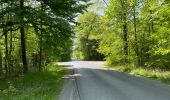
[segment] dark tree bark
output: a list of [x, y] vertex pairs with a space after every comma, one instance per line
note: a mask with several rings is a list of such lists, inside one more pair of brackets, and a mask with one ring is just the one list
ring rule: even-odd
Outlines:
[[4, 30], [5, 38], [5, 66], [6, 74], [9, 70], [8, 69], [8, 32], [6, 31], [6, 27]]
[[10, 60], [9, 65], [10, 63], [10, 69], [12, 73], [13, 71], [13, 41], [12, 37], [13, 39], [12, 31], [10, 31], [10, 46], [9, 50]]
[[134, 4], [133, 9], [133, 14], [134, 28], [135, 42], [135, 51], [137, 59], [137, 66], [141, 66], [140, 56], [139, 51], [138, 40], [137, 33], [137, 29], [136, 16], [136, 7], [135, 9], [136, 5], [137, 4]]
[[124, 44], [124, 51], [125, 59], [125, 63], [128, 63], [128, 37], [127, 28], [127, 24], [124, 24], [123, 27], [124, 38], [123, 36]]
[[123, 49], [124, 48], [125, 62], [126, 63], [128, 63], [128, 33], [127, 20], [127, 12], [123, 9], [127, 9], [125, 7], [125, 1], [121, 0], [120, 0], [121, 6], [124, 11], [121, 16], [121, 19], [123, 23], [122, 27], [123, 33], [123, 37], [124, 45]]
[[40, 44], [39, 53], [39, 71], [43, 70], [42, 69], [42, 39], [43, 35], [42, 37], [43, 34], [42, 29], [42, 21], [41, 19], [41, 23], [40, 28], [41, 26], [40, 35], [40, 39], [39, 43], [40, 41], [39, 46]]
[[[39, 55], [39, 71], [41, 71], [42, 67], [42, 30], [41, 31], [40, 38], [40, 42]], [[42, 28], [42, 24], [41, 27]]]
[[[154, 30], [154, 23], [152, 18], [151, 23], [151, 31], [153, 34]], [[153, 12], [154, 11], [150, 10], [150, 14], [152, 17]]]
[[3, 77], [3, 73], [2, 62], [2, 56], [1, 49], [1, 45], [0, 48], [0, 79], [4, 78]]
[[26, 55], [26, 44], [25, 33], [24, 20], [23, 9], [24, 11], [24, 0], [20, 0], [20, 9], [22, 10], [21, 17], [20, 26], [21, 40], [21, 44], [22, 58], [23, 68], [23, 72], [26, 73], [28, 72], [28, 67]]
[[[41, 20], [40, 25], [41, 23], [40, 27], [41, 27], [40, 31], [40, 35], [39, 46], [40, 46], [39, 49], [39, 71], [43, 70], [42, 69], [42, 44], [43, 32], [42, 19]], [[43, 5], [41, 1], [41, 9], [43, 12]]]
[[[14, 71], [13, 66], [14, 66], [13, 57], [13, 32], [14, 31], [10, 30], [10, 43], [9, 54], [9, 63], [10, 71], [13, 72]], [[10, 7], [12, 8], [13, 6], [13, 2], [15, 1], [12, 0], [10, 3]], [[10, 21], [12, 21], [12, 16], [10, 14], [9, 19], [10, 17]], [[10, 26], [10, 29], [14, 28], [11, 26]]]
[[[148, 41], [147, 52], [151, 51], [150, 50], [150, 46], [153, 45], [154, 45], [154, 40], [151, 40], [151, 33], [155, 32], [154, 31], [154, 24], [152, 19], [151, 22], [146, 23], [148, 24], [148, 29], [149, 27], [148, 32]], [[149, 60], [147, 61], [152, 60], [151, 54], [149, 52], [147, 55], [147, 60]], [[153, 11], [150, 10], [149, 12], [151, 17], [153, 13]]]

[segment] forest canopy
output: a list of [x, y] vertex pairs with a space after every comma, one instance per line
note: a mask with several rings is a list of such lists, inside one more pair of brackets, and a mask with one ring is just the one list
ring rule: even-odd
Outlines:
[[[170, 68], [170, 14], [169, 16], [170, 10], [170, 2], [167, 0], [109, 0], [109, 2], [105, 2], [106, 4], [106, 9], [104, 14], [98, 13], [94, 10], [85, 13], [79, 17], [78, 23], [75, 29], [77, 37], [78, 37], [77, 42], [77, 47], [78, 45], [77, 51], [82, 51], [79, 53], [74, 53], [80, 56], [80, 58], [86, 57], [89, 52], [85, 48], [81, 49], [82, 45], [84, 45], [83, 41], [88, 41], [81, 38], [88, 36], [87, 34], [90, 34], [89, 37], [95, 39], [98, 43], [98, 47], [94, 49], [98, 52], [104, 55], [107, 62], [112, 65], [120, 65], [141, 67], [159, 69], [165, 70], [169, 70]], [[87, 52], [86, 55], [83, 50]], [[96, 1], [102, 1], [98, 0]], [[100, 8], [100, 3], [99, 6]]]
[[79, 14], [84, 12], [88, 4], [86, 2], [89, 0], [0, 0], [0, 57], [0, 76], [1, 78], [3, 73], [15, 73], [22, 72], [26, 73], [32, 69], [37, 69], [40, 71], [47, 65], [51, 62], [56, 61], [65, 61], [70, 60], [71, 56], [72, 38], [74, 35], [73, 28], [74, 22], [75, 24], [75, 19]]

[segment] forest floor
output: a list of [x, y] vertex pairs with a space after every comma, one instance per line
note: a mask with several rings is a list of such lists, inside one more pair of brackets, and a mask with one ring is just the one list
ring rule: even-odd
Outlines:
[[12, 79], [8, 78], [4, 79], [5, 80], [0, 80], [0, 100], [54, 100], [58, 97], [57, 96], [59, 93], [63, 83], [63, 77], [67, 71], [65, 68], [56, 66], [50, 66], [46, 71], [38, 72], [31, 72], [25, 75], [19, 75], [19, 76]]

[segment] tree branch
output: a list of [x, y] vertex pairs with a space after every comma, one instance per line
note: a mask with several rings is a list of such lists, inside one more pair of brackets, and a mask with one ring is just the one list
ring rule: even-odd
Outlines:
[[108, 6], [107, 2], [104, 0], [103, 1], [106, 5], [107, 6]]

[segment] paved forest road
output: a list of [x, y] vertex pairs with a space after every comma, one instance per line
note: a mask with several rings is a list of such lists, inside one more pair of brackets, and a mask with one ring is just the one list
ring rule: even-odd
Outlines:
[[163, 84], [159, 82], [142, 78], [138, 77], [135, 77], [124, 73], [120, 73], [113, 70], [108, 70], [101, 67], [102, 66], [102, 62], [98, 62], [78, 61], [72, 61], [74, 62], [60, 63], [61, 64], [68, 65], [72, 65], [72, 68], [71, 66], [69, 67], [72, 71], [71, 70], [70, 75], [65, 76], [66, 80], [62, 91], [60, 95], [58, 100], [170, 100], [170, 86]]

